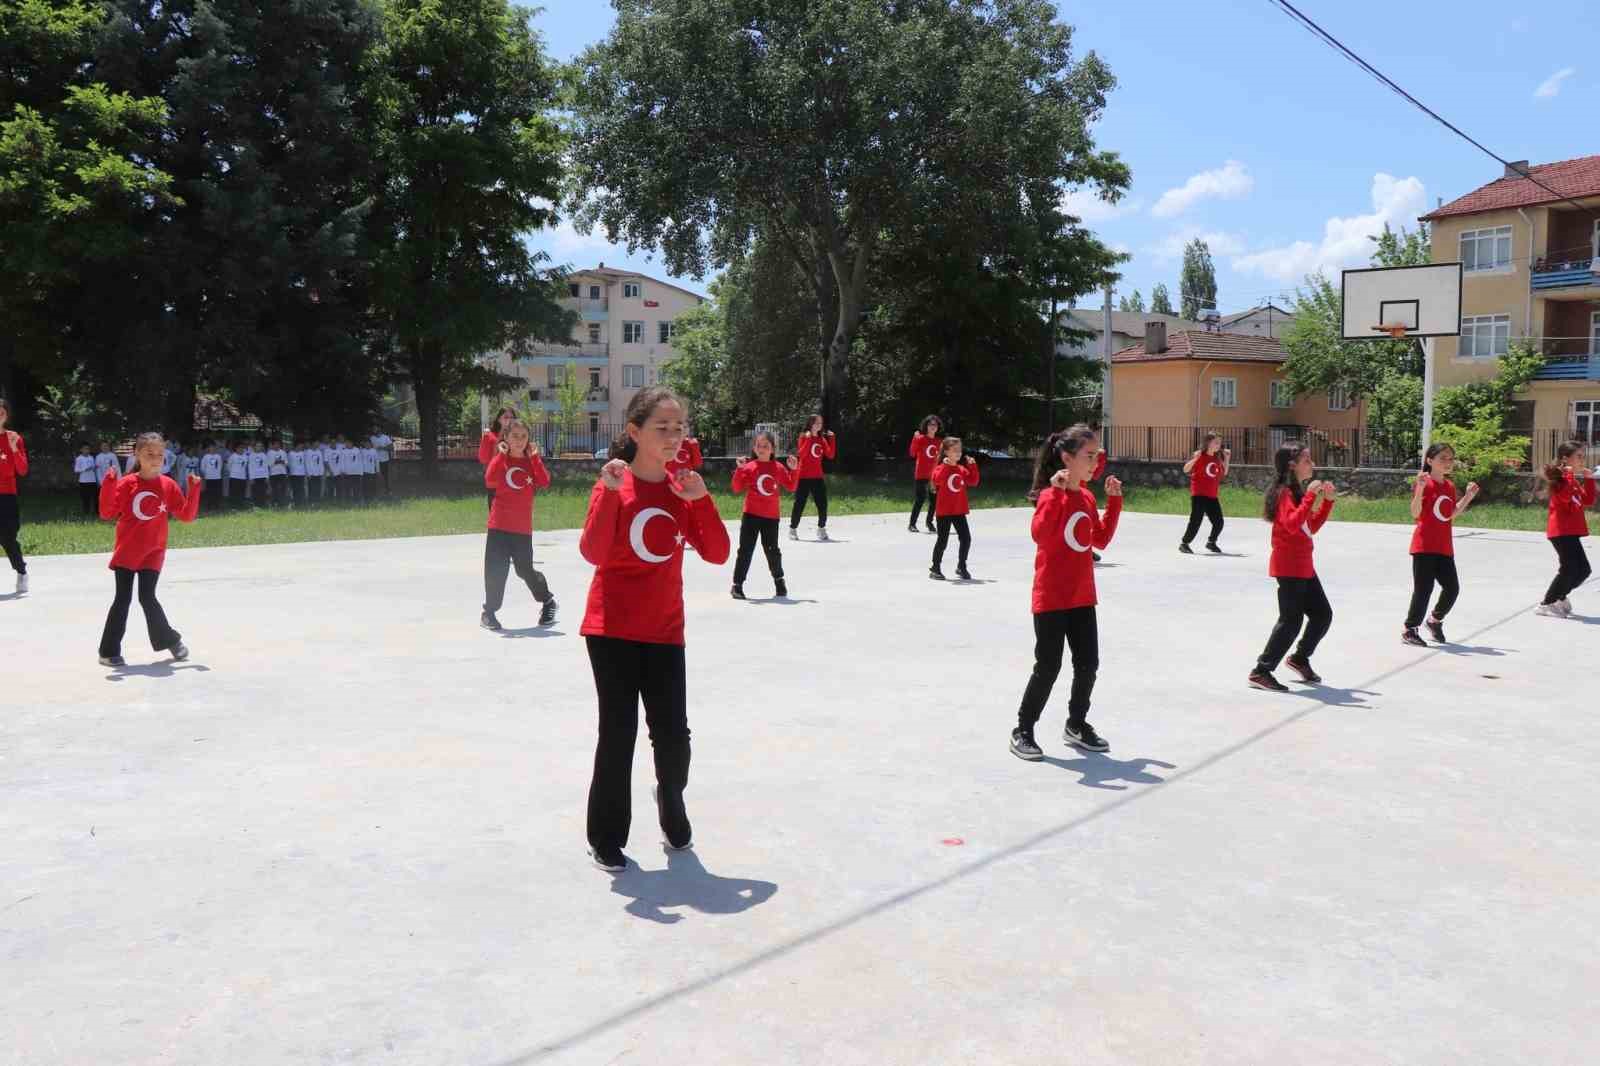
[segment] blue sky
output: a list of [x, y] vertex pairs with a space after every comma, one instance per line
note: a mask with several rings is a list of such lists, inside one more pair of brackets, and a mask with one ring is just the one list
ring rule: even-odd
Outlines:
[[[1176, 302], [1182, 245], [1195, 234], [1207, 237], [1218, 270], [1218, 307], [1225, 313], [1289, 296], [1308, 270], [1365, 264], [1368, 235], [1385, 221], [1414, 226], [1416, 216], [1499, 176], [1501, 167], [1375, 82], [1264, 0], [1233, 0], [1204, 4], [1167, 0], [1123, 0], [1119, 3], [1059, 3], [1063, 19], [1076, 28], [1076, 49], [1097, 51], [1120, 80], [1095, 134], [1100, 147], [1119, 151], [1133, 170], [1132, 192], [1115, 207], [1081, 194], [1072, 201], [1102, 239], [1133, 255], [1118, 293], [1165, 283]], [[1600, 153], [1595, 115], [1600, 99], [1600, 62], [1587, 54], [1600, 36], [1600, 5], [1571, 4], [1533, 12], [1481, 0], [1296, 0], [1296, 6], [1423, 101], [1505, 158], [1545, 162]], [[603, 0], [550, 0], [535, 21], [552, 55], [566, 60], [608, 32], [614, 13]], [[662, 275], [661, 263], [563, 227], [532, 242], [571, 266], [605, 263]], [[704, 282], [680, 278], [686, 286], [704, 292]]]

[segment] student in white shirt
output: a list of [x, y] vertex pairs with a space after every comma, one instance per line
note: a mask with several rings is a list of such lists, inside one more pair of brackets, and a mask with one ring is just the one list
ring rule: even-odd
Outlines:
[[298, 438], [293, 441], [287, 457], [289, 482], [293, 504], [302, 506], [306, 497], [306, 453], [304, 440]]
[[369, 501], [376, 497], [377, 492], [378, 476], [381, 465], [377, 448], [370, 446], [358, 449], [361, 455], [363, 494], [364, 499]]
[[243, 442], [235, 441], [232, 447], [232, 451], [227, 458], [227, 497], [232, 508], [241, 508], [249, 502], [249, 459]]
[[331, 500], [336, 497], [337, 481], [337, 453], [332, 439], [325, 434], [318, 444], [323, 459], [324, 473], [323, 495], [324, 499]]
[[199, 471], [204, 483], [201, 506], [209, 511], [217, 509], [223, 497], [221, 492], [224, 466], [221, 451], [214, 441], [208, 441], [203, 455], [199, 461]]
[[265, 442], [257, 438], [246, 452], [250, 483], [250, 498], [256, 506], [265, 506], [268, 501], [268, 493], [270, 489], [270, 482]]
[[338, 466], [340, 477], [340, 496], [349, 501], [358, 501], [361, 495], [361, 475], [359, 451], [350, 440], [341, 434], [338, 446]]
[[370, 444], [376, 449], [380, 474], [385, 495], [391, 494], [389, 466], [392, 457], [393, 439], [380, 429], [369, 438]]
[[96, 457], [96, 482], [104, 480], [106, 470], [115, 470], [120, 466], [110, 441], [101, 441], [100, 450]]
[[162, 474], [170, 476], [178, 455], [170, 444], [164, 450], [163, 455]]
[[283, 448], [281, 439], [273, 438], [269, 443], [266, 455], [270, 485], [270, 502], [275, 506], [285, 506], [289, 501], [289, 472], [287, 451]]
[[306, 469], [305, 490], [308, 504], [320, 503], [322, 496], [322, 484], [325, 469], [322, 448], [323, 443], [320, 438], [305, 449], [303, 461]]
[[89, 444], [86, 442], [81, 444], [73, 465], [79, 492], [82, 515], [88, 517], [97, 516], [99, 486], [96, 477], [96, 461]]

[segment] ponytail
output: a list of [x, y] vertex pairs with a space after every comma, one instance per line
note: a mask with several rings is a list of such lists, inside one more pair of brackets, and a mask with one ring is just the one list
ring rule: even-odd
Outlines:
[[1042, 492], [1050, 483], [1055, 473], [1065, 466], [1067, 458], [1077, 453], [1086, 442], [1096, 438], [1096, 432], [1088, 426], [1081, 423], [1051, 434], [1045, 441], [1036, 459], [1032, 484], [1027, 498], [1031, 501], [1036, 501]]
[[1289, 491], [1293, 502], [1298, 505], [1304, 495], [1299, 479], [1293, 472], [1293, 466], [1306, 449], [1300, 441], [1285, 441], [1275, 453], [1274, 462], [1276, 474], [1274, 482], [1266, 491], [1263, 506], [1263, 519], [1270, 523], [1276, 521], [1280, 497], [1283, 491]]

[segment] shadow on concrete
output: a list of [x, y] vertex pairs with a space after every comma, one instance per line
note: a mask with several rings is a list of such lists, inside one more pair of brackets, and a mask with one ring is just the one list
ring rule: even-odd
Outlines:
[[1441, 645], [1436, 645], [1434, 649], [1446, 654], [1463, 656], [1470, 655], [1494, 657], [1503, 657], [1509, 653], [1505, 650], [1497, 647], [1482, 645], [1463, 645], [1452, 643]]
[[968, 579], [952, 578], [947, 582], [953, 586], [978, 586], [998, 583], [997, 579], [982, 579], [972, 578]]
[[685, 908], [704, 914], [722, 915], [740, 913], [771, 898], [778, 891], [775, 883], [751, 879], [722, 877], [709, 873], [693, 851], [674, 851], [664, 848], [667, 865], [663, 870], [646, 870], [633, 863], [612, 878], [611, 892], [631, 899], [624, 910], [633, 916], [663, 924], [672, 924], [682, 920], [685, 915], [671, 912], [666, 908]]
[[0, 601], [17, 600], [23, 598], [24, 594], [13, 591], [9, 593], [0, 593]]
[[1339, 688], [1322, 684], [1309, 684], [1291, 679], [1291, 689], [1288, 694], [1314, 700], [1328, 706], [1353, 707], [1369, 707], [1369, 703], [1360, 697], [1382, 695], [1379, 692], [1362, 688]]
[[566, 635], [562, 630], [552, 627], [531, 626], [518, 628], [504, 628], [495, 634], [500, 637], [510, 639], [541, 638], [558, 637]]
[[105, 677], [107, 681], [119, 682], [131, 676], [156, 677], [170, 677], [179, 672], [210, 672], [210, 668], [199, 663], [162, 661], [156, 663], [133, 665], [116, 668]]
[[753, 605], [793, 606], [804, 604], [815, 604], [821, 602], [815, 599], [782, 597], [769, 597], [765, 598], [747, 598], [744, 602]]
[[1164, 761], [1142, 758], [1118, 760], [1101, 753], [1083, 753], [1078, 759], [1066, 759], [1047, 756], [1041, 761], [1080, 774], [1079, 784], [1087, 787], [1106, 790], [1123, 791], [1131, 784], [1161, 784], [1167, 779], [1149, 772], [1150, 766], [1168, 770], [1176, 769], [1176, 765]]
[[1572, 614], [1565, 620], [1574, 621], [1586, 625], [1600, 625], [1600, 617]]

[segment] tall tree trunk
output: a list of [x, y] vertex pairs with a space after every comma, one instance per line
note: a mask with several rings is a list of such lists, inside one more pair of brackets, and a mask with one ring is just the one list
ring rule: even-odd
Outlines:
[[837, 298], [834, 326], [825, 357], [823, 406], [825, 420], [829, 426], [837, 426], [837, 434], [848, 458], [844, 465], [861, 464], [871, 457], [870, 445], [853, 405], [850, 380], [849, 355], [861, 318], [867, 282], [867, 269], [871, 253], [871, 240], [865, 240], [851, 255], [840, 247], [829, 251], [827, 261], [834, 279]]
[[438, 477], [438, 441], [440, 406], [440, 387], [437, 370], [438, 364], [424, 342], [413, 342], [411, 356], [412, 380], [419, 421], [419, 456], [422, 481], [432, 481]]
[[171, 438], [181, 441], [187, 440], [193, 435], [195, 407], [197, 389], [192, 375], [186, 374], [170, 383], [163, 396], [162, 424], [163, 432]]

